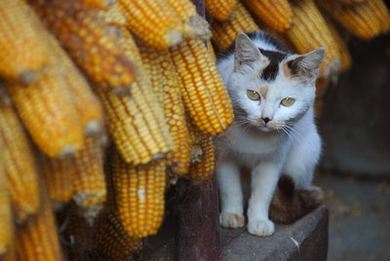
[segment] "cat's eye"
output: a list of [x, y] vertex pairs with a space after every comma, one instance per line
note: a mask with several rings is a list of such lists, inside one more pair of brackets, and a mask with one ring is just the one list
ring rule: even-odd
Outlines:
[[247, 90], [247, 94], [248, 98], [254, 101], [257, 101], [261, 99], [259, 98], [261, 98], [259, 93], [253, 90]]
[[293, 98], [288, 97], [281, 100], [281, 105], [288, 107], [293, 105], [295, 103], [295, 99]]

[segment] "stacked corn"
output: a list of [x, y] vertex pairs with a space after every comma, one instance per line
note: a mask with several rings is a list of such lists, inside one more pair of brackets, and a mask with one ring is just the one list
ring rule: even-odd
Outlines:
[[[220, 52], [233, 44], [238, 33], [258, 31], [262, 28], [285, 38], [299, 52], [306, 52], [314, 48], [323, 47], [328, 51], [321, 72], [320, 86], [325, 86], [329, 77], [341, 70], [349, 69], [351, 61], [338, 24], [353, 35], [367, 40], [390, 29], [389, 14], [382, 0], [242, 0], [204, 0], [206, 11], [210, 18], [211, 32], [206, 20], [197, 14], [196, 9], [190, 0], [66, 0], [1, 0], [0, 5], [0, 146], [0, 173], [6, 181], [0, 183], [1, 212], [0, 259], [12, 260], [16, 257], [22, 260], [58, 260], [63, 256], [79, 255], [93, 249], [107, 259], [122, 260], [141, 247], [142, 238], [157, 233], [164, 216], [164, 195], [169, 175], [177, 175], [197, 180], [206, 180], [213, 175], [215, 159], [212, 137], [225, 131], [234, 119], [231, 104], [215, 65], [215, 55], [209, 39]], [[67, 213], [68, 217], [61, 226], [62, 236], [71, 242], [66, 247], [67, 254], [62, 251], [52, 211]], [[107, 153], [106, 144], [111, 144]]]

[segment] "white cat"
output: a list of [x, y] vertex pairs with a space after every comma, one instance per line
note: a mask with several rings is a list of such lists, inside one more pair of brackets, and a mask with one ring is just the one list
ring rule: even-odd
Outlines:
[[235, 121], [225, 134], [216, 140], [216, 146], [218, 154], [217, 167], [217, 178], [220, 192], [221, 202], [220, 224], [225, 227], [234, 228], [243, 227], [245, 223], [244, 212], [244, 205], [245, 181], [239, 172], [241, 168], [250, 169], [250, 194], [247, 212], [248, 220], [247, 228], [249, 233], [260, 236], [268, 236], [274, 232], [274, 224], [269, 219], [268, 211], [275, 188], [282, 173], [291, 177], [295, 184], [296, 189], [313, 190], [312, 181], [315, 166], [319, 160], [321, 149], [321, 141], [314, 121], [313, 106], [315, 98], [315, 83], [324, 54], [324, 49], [318, 49], [303, 55], [292, 54], [284, 51], [280, 48], [277, 42], [264, 33], [253, 33], [249, 35], [241, 33], [236, 40], [234, 52], [218, 60], [217, 66], [230, 94], [235, 113]]

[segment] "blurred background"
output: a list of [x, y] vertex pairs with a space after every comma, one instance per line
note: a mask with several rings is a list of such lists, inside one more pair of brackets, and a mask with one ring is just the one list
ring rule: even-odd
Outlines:
[[390, 260], [390, 117], [390, 36], [383, 36], [366, 43], [352, 38], [349, 42], [349, 48], [353, 60], [352, 67], [346, 72], [341, 74], [337, 82], [331, 84], [324, 98], [323, 112], [319, 122], [324, 144], [323, 158], [316, 182], [326, 191], [326, 203], [330, 210], [330, 234], [328, 260], [335, 261], [347, 261]]

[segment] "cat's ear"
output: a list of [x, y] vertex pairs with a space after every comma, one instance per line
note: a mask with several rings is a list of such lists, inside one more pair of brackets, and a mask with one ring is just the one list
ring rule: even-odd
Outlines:
[[235, 42], [235, 51], [234, 55], [235, 63], [235, 71], [239, 70], [243, 65], [250, 65], [256, 62], [258, 62], [265, 65], [268, 63], [268, 59], [263, 55], [262, 55], [260, 51], [255, 45], [249, 37], [244, 33], [240, 33], [237, 38]]
[[317, 79], [319, 71], [320, 66], [323, 60], [326, 51], [322, 48], [320, 48], [305, 54], [295, 56], [291, 59], [288, 59], [285, 64], [285, 70], [286, 74], [292, 78], [300, 79], [301, 80], [311, 82]]

